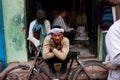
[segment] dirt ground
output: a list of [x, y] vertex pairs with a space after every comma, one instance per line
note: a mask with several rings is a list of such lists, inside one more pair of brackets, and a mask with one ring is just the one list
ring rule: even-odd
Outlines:
[[[95, 58], [95, 56], [90, 54], [88, 49], [84, 47], [80, 47], [78, 44], [78, 46], [72, 45], [71, 50], [74, 51], [80, 52], [80, 54], [77, 58], [81, 61], [94, 60], [95, 60], [102, 61], [100, 60], [97, 58]], [[23, 63], [18, 62], [14, 62], [9, 64], [6, 69], [1, 72], [0, 75], [0, 80], [3, 80], [1, 79], [7, 71], [13, 67], [18, 66], [16, 65], [23, 64], [32, 65], [32, 61], [27, 61], [29, 62], [21, 62]], [[61, 64], [60, 63], [56, 63], [54, 66], [56, 70], [57, 74], [57, 77], [59, 77], [59, 70], [61, 66]], [[44, 61], [41, 65], [45, 70], [49, 75], [49, 69], [46, 63]], [[76, 62], [74, 61], [73, 66], [72, 64], [72, 69], [71, 69], [70, 73], [71, 75], [72, 71], [74, 71], [74, 69], [78, 66]], [[45, 79], [43, 80], [49, 80], [44, 74], [43, 76]], [[22, 72], [21, 76], [23, 77], [24, 74], [25, 76], [25, 72]], [[68, 68], [69, 67], [71, 60], [70, 60], [68, 64]], [[18, 73], [19, 76], [21, 74], [19, 73]], [[18, 74], [17, 73], [16, 71], [15, 74]], [[24, 80], [23, 78], [22, 80]]]

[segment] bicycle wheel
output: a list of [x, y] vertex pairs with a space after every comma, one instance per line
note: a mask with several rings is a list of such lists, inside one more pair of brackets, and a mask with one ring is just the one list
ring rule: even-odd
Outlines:
[[[96, 61], [87, 61], [89, 62], [85, 62], [83, 66], [83, 70], [81, 67], [82, 66], [78, 66], [75, 70], [70, 77], [71, 77], [71, 80], [92, 80], [90, 79], [95, 80], [106, 80], [107, 79], [108, 71], [104, 66], [104, 65]], [[85, 74], [86, 73], [88, 74]]]
[[[3, 79], [4, 80], [28, 80], [25, 78], [27, 78], [29, 71], [30, 67], [26, 65], [22, 66], [18, 66], [14, 67], [7, 71]], [[30, 77], [30, 80], [43, 80], [42, 76], [36, 71], [34, 69]]]

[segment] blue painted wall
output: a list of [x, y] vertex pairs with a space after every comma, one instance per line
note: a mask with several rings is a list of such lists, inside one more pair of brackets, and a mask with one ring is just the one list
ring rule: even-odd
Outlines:
[[5, 68], [6, 66], [6, 55], [5, 48], [4, 35], [4, 30], [3, 23], [2, 10], [2, 0], [0, 0], [0, 61], [2, 61], [2, 68]]

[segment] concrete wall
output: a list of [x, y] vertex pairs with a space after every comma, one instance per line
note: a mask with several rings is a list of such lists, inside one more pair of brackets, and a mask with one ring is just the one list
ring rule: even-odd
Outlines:
[[24, 4], [25, 0], [2, 0], [3, 14], [4, 27], [5, 37], [6, 54], [7, 58], [7, 63], [17, 61], [27, 61], [27, 56], [26, 45], [25, 30], [25, 14], [24, 9], [25, 11], [25, 6]]

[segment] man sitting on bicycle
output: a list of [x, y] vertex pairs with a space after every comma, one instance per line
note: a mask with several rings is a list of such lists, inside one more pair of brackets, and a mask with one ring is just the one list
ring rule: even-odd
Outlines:
[[49, 68], [52, 78], [55, 78], [55, 74], [54, 63], [58, 63], [59, 62], [61, 63], [61, 67], [60, 71], [61, 75], [60, 78], [63, 79], [66, 77], [67, 64], [69, 60], [69, 54], [68, 56], [69, 50], [69, 48], [70, 46], [68, 38], [64, 37], [64, 29], [63, 29], [59, 26], [54, 26], [48, 33], [48, 35], [45, 39], [43, 43], [43, 57], [46, 61], [47, 65], [48, 63]]

